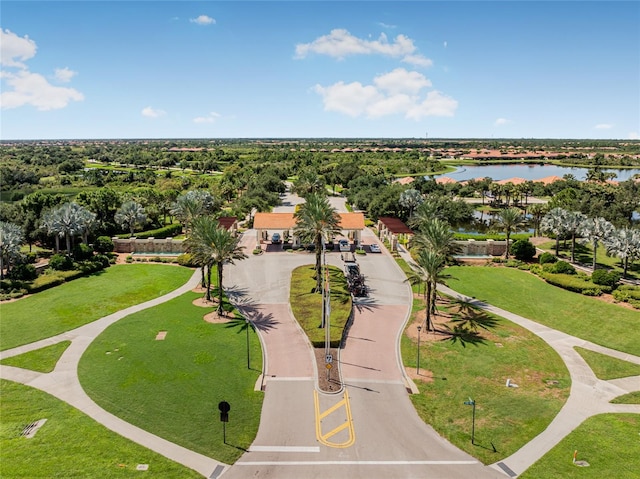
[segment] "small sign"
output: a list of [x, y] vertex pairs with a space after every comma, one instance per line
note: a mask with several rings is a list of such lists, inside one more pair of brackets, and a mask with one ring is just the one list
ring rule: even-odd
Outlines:
[[325, 362], [329, 364], [330, 364], [334, 361], [333, 360], [332, 354], [327, 354], [325, 357]]
[[326, 369], [330, 370], [332, 368], [332, 364], [331, 363], [327, 363], [326, 365]]
[[230, 411], [230, 406], [228, 402], [224, 401], [223, 401], [219, 403], [218, 407], [220, 411], [220, 412], [227, 413]]

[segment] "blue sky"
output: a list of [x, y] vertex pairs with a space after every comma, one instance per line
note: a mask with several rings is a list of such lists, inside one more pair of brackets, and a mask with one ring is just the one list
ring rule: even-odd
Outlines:
[[1, 1], [1, 48], [0, 139], [129, 138], [255, 138], [332, 137], [465, 138], [639, 138], [640, 132], [640, 2], [592, 1], [447, 1], [360, 1], [234, 2], [171, 1]]

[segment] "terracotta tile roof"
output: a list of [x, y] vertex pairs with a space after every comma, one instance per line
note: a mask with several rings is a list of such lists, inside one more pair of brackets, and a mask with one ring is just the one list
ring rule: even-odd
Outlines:
[[536, 182], [540, 182], [546, 185], [550, 184], [557, 181], [561, 181], [564, 179], [560, 177], [555, 175], [551, 175], [553, 176], [548, 176], [537, 180], [533, 180]]
[[498, 184], [504, 185], [508, 183], [512, 183], [514, 185], [522, 184], [526, 182], [525, 178], [515, 177], [513, 178], [512, 178], [496, 181], [497, 185]]
[[391, 217], [380, 217], [378, 220], [393, 234], [413, 234], [413, 231], [403, 222], [400, 219]]
[[364, 220], [364, 213], [339, 213], [341, 220], [339, 225], [341, 229], [348, 230], [360, 230], [364, 229], [365, 225]]
[[228, 230], [236, 223], [237, 219], [237, 217], [219, 217], [218, 220], [219, 224], [225, 228], [227, 230]]
[[292, 229], [295, 225], [294, 213], [265, 213], [259, 212], [254, 215], [254, 223], [253, 225], [255, 229]]
[[394, 181], [402, 185], [406, 185], [411, 183], [415, 181], [415, 178], [411, 177], [403, 177], [396, 180]]
[[436, 178], [436, 183], [441, 184], [449, 184], [456, 183], [456, 180], [453, 179], [449, 177], [443, 176]]

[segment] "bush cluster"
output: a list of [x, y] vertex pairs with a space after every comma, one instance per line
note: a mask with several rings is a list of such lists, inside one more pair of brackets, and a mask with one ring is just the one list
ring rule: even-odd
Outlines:
[[[136, 233], [135, 237], [139, 239], [146, 239], [151, 238], [162, 239], [179, 235], [182, 231], [182, 225], [177, 223], [153, 230]], [[124, 239], [129, 238], [129, 234], [121, 234], [116, 236], [119, 238]]]
[[554, 263], [558, 261], [557, 257], [551, 253], [547, 252], [543, 252], [539, 257], [539, 263], [541, 264]]
[[195, 261], [194, 256], [188, 253], [183, 253], [176, 258], [177, 263], [182, 266], [189, 267], [196, 267], [198, 266]]
[[615, 287], [618, 283], [620, 281], [621, 275], [619, 272], [613, 271], [609, 271], [601, 269], [597, 269], [592, 274], [591, 279], [594, 284]]
[[515, 241], [511, 247], [511, 251], [515, 258], [522, 261], [530, 261], [535, 256], [537, 252], [535, 246], [527, 239]]
[[616, 301], [626, 302], [632, 305], [635, 309], [640, 309], [640, 286], [628, 285], [621, 285], [613, 292], [613, 296]]
[[569, 263], [565, 261], [558, 261], [551, 263], [545, 263], [541, 266], [543, 266], [543, 271], [554, 274], [567, 274], [569, 275], [576, 274], [575, 268]]
[[597, 286], [587, 279], [583, 277], [571, 274], [542, 272], [541, 277], [548, 283], [562, 288], [571, 291], [590, 296], [598, 296], [605, 292], [611, 292], [611, 288], [606, 286]]

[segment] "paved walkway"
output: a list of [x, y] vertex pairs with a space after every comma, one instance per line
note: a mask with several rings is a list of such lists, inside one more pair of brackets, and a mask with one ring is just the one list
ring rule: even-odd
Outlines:
[[[609, 413], [640, 413], [640, 404], [611, 404], [609, 401], [616, 397], [635, 391], [640, 391], [640, 376], [630, 377], [605, 381], [598, 379], [586, 362], [574, 348], [579, 347], [622, 360], [640, 365], [640, 357], [611, 349], [592, 343], [540, 324], [523, 317], [463, 295], [440, 284], [438, 290], [453, 297], [464, 300], [480, 308], [507, 319], [536, 334], [558, 353], [569, 371], [572, 382], [569, 398], [559, 413], [545, 430], [513, 454], [493, 465], [495, 469], [504, 470], [500, 465], [504, 466], [513, 473], [512, 477], [521, 474], [549, 451], [587, 418], [598, 414]], [[400, 253], [405, 260], [415, 265], [408, 253], [403, 249]]]
[[49, 373], [42, 373], [4, 365], [0, 367], [0, 378], [21, 383], [42, 390], [75, 407], [109, 429], [170, 459], [194, 470], [209, 478], [214, 472], [221, 473], [227, 466], [213, 459], [170, 442], [122, 420], [98, 406], [83, 390], [77, 375], [78, 364], [83, 353], [97, 336], [109, 326], [124, 317], [173, 299], [197, 287], [201, 278], [200, 271], [196, 270], [187, 283], [181, 287], [163, 296], [125, 309], [62, 334], [29, 344], [0, 352], [0, 360], [21, 354], [70, 339], [71, 344], [62, 355], [53, 371]]

